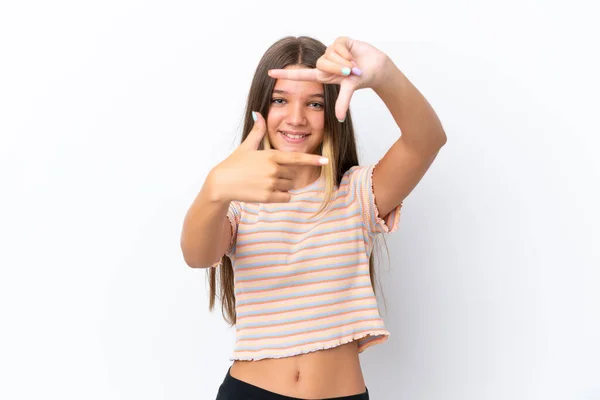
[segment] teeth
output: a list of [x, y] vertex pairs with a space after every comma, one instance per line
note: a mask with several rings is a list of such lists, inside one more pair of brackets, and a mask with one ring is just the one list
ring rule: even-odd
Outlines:
[[290, 134], [283, 132], [281, 133], [287, 137], [294, 139], [299, 139], [303, 138], [307, 136], [306, 134], [302, 135], [296, 135]]

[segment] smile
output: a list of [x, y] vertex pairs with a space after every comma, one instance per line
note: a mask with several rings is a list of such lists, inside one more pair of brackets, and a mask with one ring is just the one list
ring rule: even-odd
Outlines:
[[298, 143], [303, 141], [306, 137], [310, 136], [310, 134], [302, 133], [295, 133], [284, 131], [279, 131], [286, 140], [293, 143]]

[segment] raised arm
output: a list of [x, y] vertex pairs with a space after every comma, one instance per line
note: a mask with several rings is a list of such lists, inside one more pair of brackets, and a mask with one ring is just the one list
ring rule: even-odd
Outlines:
[[400, 204], [416, 186], [430, 166], [440, 149], [446, 142], [446, 135], [436, 114], [427, 101], [396, 66], [387, 55], [367, 43], [341, 36], [332, 44], [318, 61], [316, 69], [281, 69], [269, 71], [270, 77], [299, 80], [311, 80], [331, 84], [340, 84], [340, 91], [335, 107], [337, 119], [343, 124], [354, 91], [363, 88], [372, 88], [384, 102], [394, 118], [402, 133], [401, 137], [395, 142], [379, 162], [373, 173], [373, 188], [378, 209], [381, 216], [385, 216], [395, 207]]
[[395, 207], [402, 202], [417, 185], [431, 165], [441, 148], [447, 140], [444, 130], [433, 108], [418, 90], [392, 62], [389, 58], [382, 70], [382, 75], [386, 78], [378, 85], [373, 88], [388, 108], [402, 133], [398, 140], [394, 143], [379, 162], [373, 173], [373, 188], [378, 209], [381, 215], [385, 216]]

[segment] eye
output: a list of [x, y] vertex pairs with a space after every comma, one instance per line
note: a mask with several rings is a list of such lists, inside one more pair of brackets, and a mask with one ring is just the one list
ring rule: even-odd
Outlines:
[[278, 98], [274, 98], [271, 100], [273, 104], [282, 104], [286, 101], [284, 99]]
[[321, 109], [325, 106], [321, 103], [317, 102], [312, 102], [311, 101], [310, 106], [313, 107]]

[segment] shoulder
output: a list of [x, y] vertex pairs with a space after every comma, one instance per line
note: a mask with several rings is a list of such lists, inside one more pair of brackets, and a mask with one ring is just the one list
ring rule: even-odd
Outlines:
[[368, 165], [364, 166], [356, 165], [350, 168], [343, 174], [341, 182], [341, 187], [345, 183], [349, 183], [353, 187], [357, 187], [355, 186], [367, 183], [372, 179], [374, 165]]
[[357, 197], [363, 197], [363, 194], [372, 186], [371, 181], [373, 166], [369, 165], [363, 166], [359, 165], [355, 165], [346, 170], [342, 176], [339, 187], [337, 189], [337, 198], [345, 198], [347, 202], [356, 202], [362, 200]]

